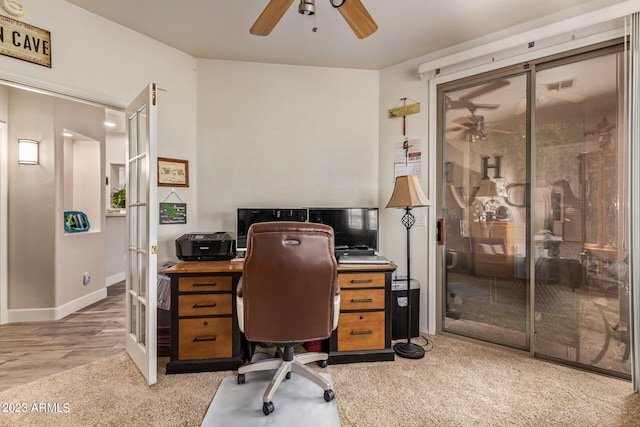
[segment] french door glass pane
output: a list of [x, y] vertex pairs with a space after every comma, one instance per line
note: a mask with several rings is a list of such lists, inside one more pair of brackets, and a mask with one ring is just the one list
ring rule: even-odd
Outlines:
[[138, 121], [136, 142], [137, 150], [136, 154], [145, 153], [148, 151], [147, 144], [148, 139], [147, 132], [148, 119], [147, 118], [147, 108], [145, 105], [138, 113]]
[[610, 53], [541, 70], [536, 73], [536, 94], [534, 158], [535, 196], [534, 216], [535, 302], [535, 354], [630, 375], [628, 317], [628, 252], [625, 248], [626, 168], [623, 155], [626, 142], [624, 136], [624, 113], [621, 109], [623, 88], [623, 53]]
[[484, 81], [444, 93], [445, 172], [443, 206], [443, 215], [446, 219], [446, 255], [443, 330], [509, 346], [526, 349], [529, 341], [528, 310], [528, 284], [525, 272], [527, 235], [526, 231], [527, 211], [524, 198], [527, 185], [527, 140], [526, 129], [527, 93], [527, 74], [521, 74], [490, 81]]
[[130, 333], [135, 336], [137, 335], [137, 321], [138, 303], [137, 299], [135, 295], [129, 295], [129, 300], [130, 302], [129, 307], [130, 313], [129, 320], [130, 318], [129, 331]]
[[137, 152], [138, 146], [138, 131], [137, 133], [138, 125], [138, 116], [134, 114], [129, 120], [129, 141], [128, 145], [129, 149], [129, 158], [133, 158], [137, 156], [138, 150]]
[[142, 346], [146, 346], [146, 306], [142, 300], [140, 303], [140, 320], [141, 324], [140, 327], [139, 342]]

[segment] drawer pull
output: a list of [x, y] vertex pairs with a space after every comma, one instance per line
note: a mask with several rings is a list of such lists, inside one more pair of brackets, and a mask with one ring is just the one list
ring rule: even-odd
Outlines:
[[194, 343], [199, 342], [212, 342], [216, 341], [216, 337], [195, 337], [193, 340]]
[[193, 283], [192, 286], [195, 287], [213, 287], [217, 286], [217, 283], [215, 282], [213, 283]]
[[201, 308], [213, 308], [217, 306], [217, 303], [214, 303], [210, 304], [194, 304], [193, 307], [194, 309]]
[[351, 331], [351, 335], [366, 335], [373, 334], [372, 330], [369, 330], [365, 331]]
[[367, 283], [371, 283], [374, 281], [371, 279], [355, 279], [351, 280], [351, 283], [356, 284]]
[[370, 298], [366, 299], [351, 299], [351, 303], [371, 303], [374, 301]]

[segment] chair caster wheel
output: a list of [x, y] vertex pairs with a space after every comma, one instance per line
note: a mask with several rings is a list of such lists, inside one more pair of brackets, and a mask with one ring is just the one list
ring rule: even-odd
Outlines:
[[322, 368], [326, 368], [328, 365], [328, 364], [327, 360], [323, 360], [319, 362], [318, 361], [318, 366]]
[[327, 402], [329, 402], [335, 398], [335, 396], [333, 390], [329, 389], [324, 391], [324, 400]]
[[288, 372], [285, 377], [287, 379], [291, 379], [291, 372]]
[[245, 375], [246, 374], [238, 374], [237, 379], [237, 384], [244, 384], [246, 380]]
[[266, 415], [268, 415], [272, 413], [275, 409], [273, 402], [265, 402], [267, 403], [263, 403], [263, 413]]

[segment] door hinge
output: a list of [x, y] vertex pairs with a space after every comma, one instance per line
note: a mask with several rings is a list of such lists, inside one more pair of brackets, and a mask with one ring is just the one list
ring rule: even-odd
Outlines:
[[152, 256], [153, 255], [157, 255], [158, 253], [158, 247], [157, 245], [153, 245], [151, 249]]

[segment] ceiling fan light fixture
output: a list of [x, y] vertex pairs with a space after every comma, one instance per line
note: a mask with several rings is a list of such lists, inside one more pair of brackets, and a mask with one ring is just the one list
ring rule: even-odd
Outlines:
[[340, 7], [344, 4], [346, 0], [330, 0], [331, 5], [335, 8], [339, 8]]
[[298, 10], [299, 13], [305, 15], [314, 15], [315, 13], [315, 0], [300, 0], [300, 2]]

